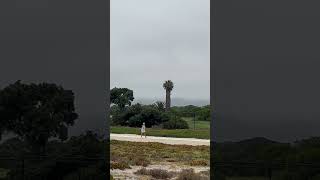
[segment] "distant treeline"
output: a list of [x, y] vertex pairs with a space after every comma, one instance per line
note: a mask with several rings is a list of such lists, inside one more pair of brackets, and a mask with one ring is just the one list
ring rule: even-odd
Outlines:
[[210, 105], [203, 106], [201, 107], [192, 105], [189, 105], [185, 106], [175, 106], [171, 108], [172, 112], [173, 112], [179, 116], [182, 117], [196, 117], [196, 120], [206, 121], [210, 121], [211, 119], [211, 115], [212, 109]]

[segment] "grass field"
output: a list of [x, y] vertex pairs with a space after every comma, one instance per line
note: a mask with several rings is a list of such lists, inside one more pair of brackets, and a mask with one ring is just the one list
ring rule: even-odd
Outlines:
[[162, 162], [174, 162], [178, 164], [180, 163], [182, 164], [194, 166], [209, 166], [210, 154], [210, 148], [207, 146], [198, 146], [176, 145], [170, 145], [158, 143], [129, 142], [112, 140], [110, 145], [111, 149], [111, 168], [125, 168], [134, 165], [139, 165], [146, 166], [151, 163]]
[[[206, 121], [196, 121], [196, 128], [194, 131], [194, 123], [192, 118], [185, 118], [183, 119], [187, 121], [189, 125], [189, 129], [176, 129], [172, 130], [155, 128], [148, 128], [146, 129], [147, 135], [151, 136], [166, 137], [188, 138], [211, 139], [210, 138], [210, 122]], [[119, 126], [111, 126], [111, 133], [122, 134], [140, 134], [140, 128], [127, 127]]]
[[195, 129], [209, 130], [210, 132], [210, 122], [208, 121], [195, 121], [195, 124], [193, 118], [189, 118], [185, 117], [186, 118], [182, 118], [186, 121], [187, 121], [188, 124], [190, 129], [193, 129], [195, 126]]

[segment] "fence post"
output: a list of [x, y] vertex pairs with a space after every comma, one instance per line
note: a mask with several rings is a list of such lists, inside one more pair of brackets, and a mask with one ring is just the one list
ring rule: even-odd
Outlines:
[[195, 113], [193, 113], [194, 125], [194, 131], [195, 129], [195, 121], [196, 117]]

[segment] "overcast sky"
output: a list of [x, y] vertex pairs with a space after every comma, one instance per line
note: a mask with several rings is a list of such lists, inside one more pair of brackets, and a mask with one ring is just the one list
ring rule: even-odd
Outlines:
[[165, 91], [163, 90], [162, 83], [169, 79], [173, 81], [175, 85], [172, 96], [176, 98], [195, 99], [201, 99], [205, 100], [210, 98], [210, 58], [210, 0], [111, 0], [111, 38], [111, 65], [110, 70], [111, 76], [110, 83], [110, 87], [126, 87], [132, 89], [136, 98], [163, 98]]

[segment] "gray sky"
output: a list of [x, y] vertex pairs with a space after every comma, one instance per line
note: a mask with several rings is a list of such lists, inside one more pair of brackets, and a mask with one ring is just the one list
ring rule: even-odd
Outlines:
[[189, 99], [210, 99], [210, 93], [210, 0], [111, 0], [111, 38], [110, 45], [111, 47], [110, 88], [116, 87], [126, 87], [132, 89], [136, 98], [160, 98], [164, 97], [164, 91], [161, 84], [166, 80], [170, 79], [174, 82], [175, 86], [171, 96], [175, 97]]

